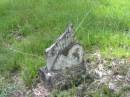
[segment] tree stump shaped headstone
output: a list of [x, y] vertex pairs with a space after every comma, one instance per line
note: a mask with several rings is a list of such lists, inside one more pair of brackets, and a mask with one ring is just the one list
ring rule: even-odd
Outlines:
[[69, 25], [63, 34], [58, 38], [54, 44], [53, 44], [48, 48], [47, 48], [45, 52], [47, 65], [44, 67], [40, 69], [40, 74], [43, 81], [45, 82], [46, 86], [50, 88], [50, 89], [57, 88], [63, 89], [68, 88], [73, 84], [71, 83], [75, 81], [76, 84], [78, 84], [83, 80], [83, 76], [81, 75], [84, 75], [86, 70], [85, 68], [84, 61], [84, 51], [82, 46], [74, 41], [74, 33], [72, 25]]

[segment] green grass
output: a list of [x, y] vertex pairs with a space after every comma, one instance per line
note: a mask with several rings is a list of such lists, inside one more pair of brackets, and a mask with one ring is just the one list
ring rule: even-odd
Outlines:
[[[99, 47], [103, 56], [108, 57], [114, 56], [117, 57], [128, 57], [130, 54], [130, 36], [129, 32], [130, 24], [130, 4], [129, 0], [68, 0], [70, 1], [62, 0], [0, 0], [0, 74], [8, 77], [12, 72], [21, 71], [21, 76], [25, 82], [26, 85], [30, 87], [33, 82], [32, 80], [37, 76], [37, 72], [39, 68], [45, 64], [44, 50], [53, 43], [60, 34], [63, 33], [65, 28], [68, 23], [72, 22], [76, 30], [83, 18], [86, 17], [82, 24], [79, 28], [76, 33], [76, 37], [85, 48], [87, 52], [94, 50]], [[21, 36], [23, 37], [20, 41], [15, 38]], [[19, 50], [17, 51], [14, 50]]]

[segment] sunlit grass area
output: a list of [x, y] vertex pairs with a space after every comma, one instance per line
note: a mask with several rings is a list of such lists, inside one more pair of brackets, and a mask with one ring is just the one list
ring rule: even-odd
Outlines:
[[31, 87], [34, 78], [36, 78], [38, 70], [41, 66], [46, 65], [45, 63], [44, 50], [53, 43], [60, 34], [64, 32], [64, 30], [69, 23], [73, 23], [75, 29], [77, 29], [76, 33], [76, 37], [84, 47], [87, 52], [92, 52], [99, 49], [104, 57], [128, 57], [130, 54], [130, 1], [128, 0], [68, 0], [70, 1], [62, 0], [0, 0], [0, 74], [8, 78], [10, 74], [16, 72], [20, 72], [21, 77], [24, 81], [27, 86]]

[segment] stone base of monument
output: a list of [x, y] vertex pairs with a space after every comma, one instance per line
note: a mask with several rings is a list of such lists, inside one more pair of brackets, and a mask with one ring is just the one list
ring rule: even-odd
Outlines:
[[80, 84], [85, 80], [86, 76], [86, 70], [84, 65], [82, 64], [83, 65], [73, 66], [71, 68], [67, 68], [63, 70], [59, 71], [55, 71], [51, 72], [53, 71], [50, 72], [46, 69], [48, 68], [41, 68], [39, 74], [40, 72], [40, 76], [43, 81], [46, 88], [51, 91], [51, 90], [55, 89], [59, 89], [61, 90], [71, 88], [74, 84], [75, 86]]
[[74, 33], [73, 26], [71, 25], [69, 25], [65, 31], [50, 47], [45, 50], [46, 62], [46, 67], [40, 69], [40, 74], [41, 78], [44, 82], [46, 87], [50, 90], [55, 89], [67, 89], [73, 86], [77, 85], [81, 83], [85, 80], [86, 70], [84, 59], [84, 53], [85, 53], [83, 48], [80, 44], [75, 41], [74, 37]]

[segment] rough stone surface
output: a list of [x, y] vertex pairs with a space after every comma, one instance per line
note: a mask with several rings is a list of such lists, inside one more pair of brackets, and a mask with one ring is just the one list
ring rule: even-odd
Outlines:
[[[45, 69], [45, 68], [42, 69], [41, 72], [42, 70], [41, 77], [42, 75], [42, 80], [43, 80], [46, 86], [46, 88], [48, 88], [50, 90], [55, 89], [59, 89], [61, 90], [70, 88], [73, 84], [78, 85], [82, 83], [86, 78], [86, 71], [84, 67], [79, 65], [80, 66], [74, 66], [70, 68], [62, 70], [62, 71], [51, 72], [46, 71]], [[42, 72], [45, 71], [47, 72], [43, 72], [45, 73]]]
[[79, 84], [83, 79], [86, 72], [86, 70], [84, 62], [84, 51], [82, 46], [74, 41], [74, 33], [72, 25], [69, 25], [68, 27], [62, 35], [58, 38], [54, 44], [53, 44], [48, 48], [47, 48], [45, 52], [46, 56], [47, 63], [46, 67], [41, 68], [40, 70], [40, 74], [42, 79], [45, 83], [48, 88], [50, 89], [54, 88], [58, 88], [63, 89], [71, 87], [71, 86], [75, 80], [76, 83], [74, 84]]

